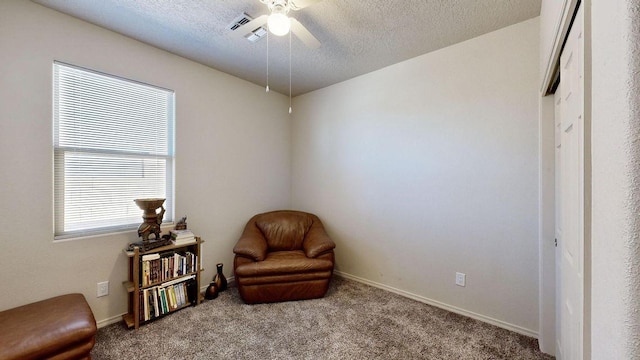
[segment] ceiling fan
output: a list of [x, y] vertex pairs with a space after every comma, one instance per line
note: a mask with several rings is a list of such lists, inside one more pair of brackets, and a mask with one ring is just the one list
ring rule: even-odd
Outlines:
[[275, 35], [282, 36], [286, 34], [290, 31], [294, 34], [308, 47], [314, 49], [320, 47], [320, 43], [297, 19], [287, 16], [290, 10], [298, 11], [321, 1], [322, 0], [258, 0], [267, 5], [270, 15], [264, 14], [237, 28], [233, 33], [235, 37], [242, 37], [268, 24], [268, 29]]

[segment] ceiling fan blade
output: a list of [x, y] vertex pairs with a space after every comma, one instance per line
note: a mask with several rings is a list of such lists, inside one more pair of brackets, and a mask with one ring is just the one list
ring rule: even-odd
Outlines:
[[304, 8], [319, 2], [323, 0], [290, 0], [289, 3], [290, 9], [295, 10], [300, 10]]
[[254, 30], [266, 24], [269, 16], [265, 14], [258, 17], [243, 25], [235, 30], [231, 32], [231, 35], [236, 38], [244, 37], [245, 36]]
[[291, 22], [291, 30], [306, 46], [310, 48], [315, 49], [320, 48], [321, 44], [299, 21], [294, 18], [290, 18]]

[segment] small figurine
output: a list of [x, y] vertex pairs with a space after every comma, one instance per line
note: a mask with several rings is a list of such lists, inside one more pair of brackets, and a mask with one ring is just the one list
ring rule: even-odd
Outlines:
[[[149, 235], [154, 233], [156, 241], [160, 239], [161, 226], [165, 210], [163, 206], [165, 199], [151, 198], [153, 199], [137, 199], [133, 201], [144, 211], [143, 217], [144, 221], [138, 228], [138, 236], [142, 238], [144, 242], [149, 241]], [[158, 214], [157, 211], [158, 208], [162, 210]]]
[[176, 223], [175, 229], [178, 230], [183, 230], [187, 229], [187, 225], [186, 221], [187, 217], [186, 216], [182, 218]]

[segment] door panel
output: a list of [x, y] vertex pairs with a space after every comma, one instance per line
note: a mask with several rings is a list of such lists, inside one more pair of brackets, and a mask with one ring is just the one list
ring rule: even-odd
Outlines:
[[562, 227], [563, 223], [562, 212], [562, 202], [561, 179], [562, 164], [561, 147], [562, 147], [561, 138], [562, 131], [561, 126], [561, 106], [562, 100], [561, 91], [562, 83], [560, 83], [554, 97], [555, 109], [554, 113], [555, 125], [555, 239], [556, 243], [555, 256], [556, 261], [555, 263], [556, 285], [557, 289], [555, 302], [556, 322], [556, 350], [555, 352], [557, 360], [562, 360], [561, 329], [562, 320], [561, 319], [562, 310], [561, 295], [561, 286], [562, 282], [561, 275], [561, 256], [558, 245], [563, 242], [563, 238]]
[[561, 78], [559, 92], [560, 101], [559, 144], [555, 145], [559, 156], [559, 184], [560, 199], [559, 206], [560, 214], [556, 232], [559, 237], [560, 294], [559, 298], [560, 338], [560, 357], [565, 360], [580, 360], [583, 356], [583, 303], [584, 221], [584, 123], [583, 32], [582, 8], [579, 8], [560, 59]]

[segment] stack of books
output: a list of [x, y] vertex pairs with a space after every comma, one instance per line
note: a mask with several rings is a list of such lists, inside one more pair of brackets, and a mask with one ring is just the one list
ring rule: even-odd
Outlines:
[[195, 243], [195, 235], [190, 230], [184, 229], [186, 230], [170, 230], [170, 232], [171, 238], [175, 245], [183, 245], [193, 243]]
[[157, 286], [140, 291], [140, 302], [141, 310], [139, 316], [139, 321], [147, 321], [161, 316], [188, 305], [193, 301], [194, 294], [197, 294], [195, 278], [195, 274], [190, 276], [163, 283]]
[[197, 255], [189, 251], [181, 252], [168, 251], [166, 252], [143, 255], [141, 259], [140, 272], [140, 285], [147, 286], [172, 279], [195, 272], [197, 268]]

